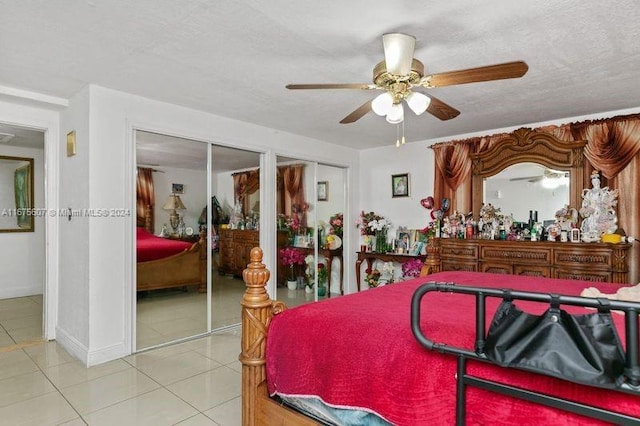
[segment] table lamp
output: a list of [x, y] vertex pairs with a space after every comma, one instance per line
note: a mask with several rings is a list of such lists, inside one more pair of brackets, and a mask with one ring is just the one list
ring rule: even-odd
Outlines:
[[177, 229], [179, 224], [180, 217], [176, 210], [186, 210], [186, 208], [178, 195], [172, 193], [167, 201], [162, 208], [165, 210], [170, 211], [169, 217], [170, 223], [174, 233], [177, 233]]

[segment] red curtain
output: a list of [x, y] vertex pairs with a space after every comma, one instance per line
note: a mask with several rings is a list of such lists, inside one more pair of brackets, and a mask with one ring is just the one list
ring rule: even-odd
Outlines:
[[251, 207], [249, 204], [249, 196], [259, 189], [260, 175], [258, 170], [252, 170], [250, 171], [234, 173], [233, 175], [234, 187], [234, 203], [241, 203], [243, 215], [245, 215], [250, 211]]
[[136, 195], [136, 212], [137, 226], [143, 227], [153, 234], [154, 231], [154, 207], [155, 203], [153, 179], [153, 169], [138, 167], [137, 170]]

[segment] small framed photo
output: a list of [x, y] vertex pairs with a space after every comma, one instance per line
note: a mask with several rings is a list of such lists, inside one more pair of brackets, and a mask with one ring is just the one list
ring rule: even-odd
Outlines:
[[411, 247], [411, 242], [412, 242], [410, 233], [406, 231], [399, 231], [398, 234], [397, 243], [397, 247], [403, 249], [403, 253], [408, 253]]
[[392, 175], [392, 197], [405, 197], [409, 196], [409, 176], [408, 172], [403, 174], [398, 174]]
[[172, 186], [172, 193], [177, 194], [183, 194], [184, 192], [184, 184], [178, 183], [173, 183]]
[[309, 237], [306, 235], [296, 235], [294, 239], [294, 247], [303, 248], [308, 248], [309, 246]]
[[418, 256], [421, 254], [424, 244], [424, 243], [417, 241], [415, 242], [413, 242], [410, 250], [410, 254], [414, 256]]
[[328, 182], [326, 181], [319, 181], [317, 184], [317, 200], [320, 201], [328, 201]]

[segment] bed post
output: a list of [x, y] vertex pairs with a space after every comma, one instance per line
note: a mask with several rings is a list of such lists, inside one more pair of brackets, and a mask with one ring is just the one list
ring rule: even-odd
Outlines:
[[262, 262], [263, 254], [262, 250], [258, 247], [251, 249], [249, 266], [243, 271], [243, 278], [247, 287], [241, 302], [242, 308], [242, 325], [241, 352], [239, 359], [242, 365], [242, 426], [253, 426], [257, 425], [258, 405], [257, 401], [258, 393], [258, 385], [265, 380], [265, 354], [267, 327], [273, 314], [272, 303], [266, 291], [265, 286], [270, 277], [270, 273]]
[[435, 273], [440, 272], [441, 267], [440, 248], [440, 242], [439, 238], [432, 238], [434, 237], [428, 239], [426, 249], [427, 253], [427, 257], [421, 269], [420, 276], [424, 276]]

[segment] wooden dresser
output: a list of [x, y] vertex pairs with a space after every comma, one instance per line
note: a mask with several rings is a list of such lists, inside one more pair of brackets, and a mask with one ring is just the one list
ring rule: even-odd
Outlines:
[[243, 271], [247, 266], [250, 261], [250, 252], [252, 248], [259, 246], [259, 231], [255, 230], [240, 230], [220, 229], [218, 233], [219, 237], [219, 248], [220, 258], [218, 271], [222, 274], [231, 274], [241, 277]]
[[539, 242], [519, 241], [474, 240], [452, 239], [438, 239], [435, 243], [439, 247], [440, 267], [441, 271], [474, 271], [580, 280], [600, 282], [628, 283], [629, 257], [630, 244]]

